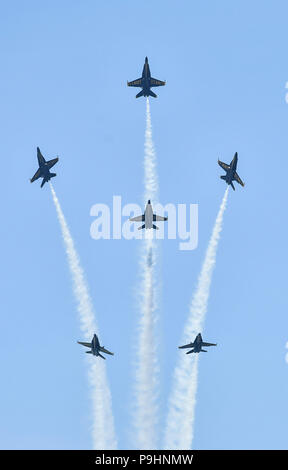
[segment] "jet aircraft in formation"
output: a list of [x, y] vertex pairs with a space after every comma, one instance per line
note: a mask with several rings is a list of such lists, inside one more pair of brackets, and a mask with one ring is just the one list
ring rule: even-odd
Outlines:
[[99, 356], [103, 359], [107, 359], [102, 355], [99, 353], [102, 352], [110, 355], [114, 355], [115, 354], [111, 352], [106, 349], [105, 348], [105, 347], [100, 346], [99, 340], [96, 334], [94, 334], [93, 339], [92, 337], [91, 343], [86, 342], [82, 342], [78, 341], [78, 345], [79, 344], [92, 349], [89, 351], [85, 351], [87, 352], [85, 353], [92, 354], [95, 356]]
[[126, 82], [128, 86], [136, 87], [140, 87], [143, 89], [136, 95], [136, 99], [142, 96], [146, 97], [151, 96], [155, 98], [158, 96], [150, 89], [153, 87], [164, 86], [166, 82], [165, 81], [161, 81], [152, 77], [151, 76], [150, 69], [148, 61], [148, 59], [146, 56], [144, 66], [143, 68], [142, 77], [130, 82]]
[[201, 333], [199, 333], [196, 337], [194, 341], [194, 342], [187, 344], [188, 345], [179, 346], [179, 349], [192, 348], [191, 350], [186, 353], [187, 354], [203, 352], [207, 352], [206, 350], [202, 349], [202, 346], [206, 347], [211, 346], [217, 346], [217, 344], [205, 342], [203, 342]]
[[152, 229], [159, 230], [159, 227], [152, 223], [155, 221], [167, 221], [169, 217], [165, 217], [159, 216], [153, 213], [152, 205], [150, 200], [148, 200], [148, 202], [146, 206], [145, 211], [143, 215], [134, 217], [129, 219], [130, 221], [135, 222], [144, 222], [144, 224], [139, 227], [138, 226], [138, 230], [144, 229]]
[[[166, 82], [151, 77], [150, 69], [147, 56], [146, 58], [141, 78], [127, 83], [128, 86], [143, 88], [136, 96], [137, 99], [142, 96], [146, 97], [151, 96], [155, 98], [158, 96], [150, 89], [153, 87], [164, 86]], [[39, 167], [34, 176], [30, 179], [31, 183], [41, 177], [42, 179], [41, 188], [52, 178], [56, 176], [56, 173], [51, 173], [50, 170], [58, 161], [59, 157], [46, 161], [37, 146], [37, 156]], [[167, 221], [169, 217], [164, 217], [154, 214], [150, 200], [148, 200], [144, 214], [128, 219], [132, 222], [145, 222], [137, 229], [160, 229], [152, 222], [159, 221]], [[219, 160], [218, 164], [225, 170], [226, 174], [220, 177], [235, 190], [233, 183], [235, 181], [244, 187], [244, 183], [236, 172], [238, 159], [237, 151], [229, 165]], [[179, 349], [192, 349], [185, 354], [204, 352], [208, 352], [202, 347], [217, 346], [217, 344], [204, 342], [200, 332], [196, 337], [194, 341], [186, 345], [179, 346]], [[95, 333], [90, 343], [77, 341], [78, 343], [91, 349], [85, 352], [106, 359], [100, 352], [111, 355], [115, 355], [100, 345], [98, 337]], [[153, 258], [152, 249], [150, 249], [147, 260], [147, 263], [150, 268], [153, 264]]]
[[35, 174], [34, 175], [30, 180], [31, 183], [41, 177], [43, 178], [41, 185], [41, 189], [44, 185], [46, 181], [47, 182], [52, 178], [56, 176], [56, 173], [51, 173], [50, 170], [58, 161], [59, 159], [58, 157], [48, 161], [47, 162], [41, 153], [41, 152], [38, 146], [37, 149], [37, 156], [39, 167]]
[[233, 159], [229, 165], [218, 160], [218, 164], [226, 171], [226, 175], [221, 176], [220, 178], [226, 181], [227, 184], [232, 186], [232, 187], [235, 192], [235, 188], [233, 184], [233, 181], [237, 181], [236, 182], [244, 187], [244, 183], [243, 182], [240, 178], [236, 171], [237, 167], [238, 157], [237, 151], [233, 158]]

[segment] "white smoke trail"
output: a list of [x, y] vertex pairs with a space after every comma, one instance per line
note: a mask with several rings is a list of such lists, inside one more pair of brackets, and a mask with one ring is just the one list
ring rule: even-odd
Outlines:
[[[191, 447], [194, 434], [194, 426], [198, 370], [198, 354], [192, 354], [190, 357], [182, 353], [179, 357], [179, 362], [174, 372], [173, 387], [169, 402], [168, 415], [165, 432], [164, 441], [164, 449], [190, 449]], [[223, 217], [226, 206], [228, 194], [228, 187], [227, 187], [218, 213], [207, 249], [198, 281], [197, 287], [191, 302], [190, 311], [181, 342], [183, 344], [193, 341], [195, 337], [198, 333], [203, 331], [203, 329], [208, 302], [213, 269], [215, 265], [218, 244], [222, 227]]]
[[[158, 305], [157, 298], [155, 265], [157, 258], [157, 246], [152, 232], [148, 233], [145, 230], [142, 251], [140, 259], [140, 268], [142, 276], [141, 282], [139, 288], [140, 296], [140, 314], [137, 353], [135, 395], [135, 432], [136, 444], [138, 449], [157, 449], [158, 398], [159, 381], [158, 376], [159, 372], [155, 334], [156, 314]], [[145, 187], [144, 196], [144, 203], [151, 199], [152, 204], [157, 200], [158, 194], [158, 185], [156, 167], [156, 156], [153, 143], [149, 100], [147, 97], [146, 108], [146, 125], [145, 138], [144, 171], [145, 175], [144, 180]]]
[[[105, 365], [102, 360], [94, 360], [95, 358], [89, 356], [89, 381], [92, 393], [93, 413], [93, 426], [92, 433], [94, 449], [116, 449], [117, 444], [114, 429], [114, 425], [112, 411], [112, 404], [110, 391], [107, 380]], [[98, 334], [92, 304], [87, 285], [77, 252], [68, 226], [54, 189], [50, 182], [51, 191], [62, 233], [69, 267], [72, 277], [74, 294], [77, 302], [77, 309], [79, 314], [82, 333], [84, 337], [83, 339], [90, 342], [94, 333]]]
[[156, 155], [152, 137], [152, 131], [151, 118], [149, 98], [147, 98], [146, 103], [146, 119], [145, 142], [144, 147], [145, 151], [144, 156], [144, 185], [145, 187], [144, 198], [145, 205], [150, 198], [153, 204], [158, 203], [158, 182], [156, 166]]

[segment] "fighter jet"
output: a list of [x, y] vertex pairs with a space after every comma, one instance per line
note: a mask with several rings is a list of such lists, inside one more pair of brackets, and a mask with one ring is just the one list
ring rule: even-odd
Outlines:
[[115, 354], [105, 349], [105, 347], [100, 346], [100, 344], [98, 338], [96, 334], [94, 334], [91, 343], [77, 341], [79, 342], [77, 343], [92, 349], [90, 351], [86, 351], [86, 353], [91, 354], [92, 354], [95, 356], [99, 356], [103, 359], [107, 359], [105, 357], [101, 355], [99, 351], [110, 355], [114, 355]]
[[43, 178], [41, 185], [41, 189], [44, 185], [46, 181], [47, 183], [51, 178], [56, 176], [56, 173], [50, 173], [50, 169], [57, 163], [59, 159], [58, 157], [48, 161], [47, 162], [41, 153], [41, 152], [38, 146], [37, 149], [37, 156], [39, 167], [39, 168], [35, 174], [30, 180], [31, 183], [41, 177]]
[[233, 184], [233, 181], [235, 181], [244, 187], [244, 183], [243, 182], [240, 178], [236, 171], [238, 159], [238, 155], [236, 151], [233, 159], [229, 165], [218, 160], [218, 164], [226, 171], [226, 175], [221, 176], [220, 178], [226, 181], [229, 186], [229, 183], [232, 187], [235, 192], [235, 188]]
[[159, 230], [159, 227], [158, 227], [152, 223], [155, 221], [167, 221], [169, 217], [165, 217], [159, 216], [153, 213], [152, 205], [150, 200], [148, 200], [148, 202], [146, 206], [145, 211], [143, 215], [134, 217], [129, 219], [130, 221], [135, 222], [145, 222], [143, 225], [138, 228], [138, 230], [144, 229], [152, 229]]
[[151, 75], [147, 56], [145, 59], [145, 63], [143, 68], [142, 77], [136, 80], [127, 83], [128, 86], [139, 87], [143, 89], [136, 95], [136, 99], [142, 96], [148, 97], [149, 95], [155, 98], [158, 96], [153, 92], [149, 89], [153, 87], [164, 86], [166, 82], [151, 77]]
[[200, 332], [196, 337], [193, 343], [188, 344], [183, 346], [180, 346], [179, 349], [192, 348], [190, 352], [189, 350], [186, 354], [196, 353], [203, 352], [207, 352], [206, 350], [202, 349], [202, 346], [207, 346], [205, 347], [212, 346], [217, 346], [217, 344], [211, 343], [203, 342], [202, 337]]

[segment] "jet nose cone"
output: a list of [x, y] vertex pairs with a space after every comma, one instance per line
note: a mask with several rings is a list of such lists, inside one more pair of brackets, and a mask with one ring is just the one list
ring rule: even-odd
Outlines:
[[148, 57], [146, 55], [145, 60], [145, 62], [148, 62]]
[[148, 200], [148, 204], [151, 204], [151, 202], [152, 201]]

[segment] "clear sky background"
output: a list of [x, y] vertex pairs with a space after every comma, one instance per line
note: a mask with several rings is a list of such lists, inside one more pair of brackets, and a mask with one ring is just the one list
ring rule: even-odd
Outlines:
[[90, 236], [90, 208], [96, 203], [112, 204], [113, 195], [121, 195], [124, 203], [143, 203], [143, 165], [145, 118], [145, 99], [134, 100], [138, 89], [126, 87], [126, 81], [138, 78], [141, 74], [145, 56], [149, 57], [152, 76], [167, 82], [165, 87], [157, 89], [158, 99], [150, 99], [154, 140], [157, 153], [161, 203], [199, 203], [199, 246], [194, 252], [179, 251], [179, 240], [164, 240], [161, 249], [160, 273], [162, 296], [159, 322], [161, 431], [164, 425], [173, 371], [179, 351], [178, 347], [207, 244], [225, 188], [217, 158], [229, 163], [237, 150], [239, 155], [238, 172], [246, 185], [229, 194], [203, 337], [219, 345], [200, 357], [194, 449], [287, 449], [288, 391], [288, 366], [285, 361], [287, 339], [287, 240], [288, 106], [285, 101], [285, 84], [288, 79], [287, 26], [288, 4], [284, 1], [163, 1], [139, 3], [132, 1], [27, 1], [0, 2], [0, 75], [1, 239], [0, 416], [0, 448], [5, 449], [91, 449], [91, 405], [83, 350], [76, 342], [81, 336], [69, 271], [49, 186], [40, 189], [40, 182], [28, 183], [37, 169], [36, 146], [40, 147], [46, 158], [60, 157], [53, 183], [76, 244], [93, 298], [102, 343], [116, 354], [106, 361], [112, 394], [116, 428], [120, 448], [132, 448], [131, 409], [134, 353], [138, 310], [135, 294], [139, 278], [138, 263], [140, 241], [114, 240], [92, 240]]

